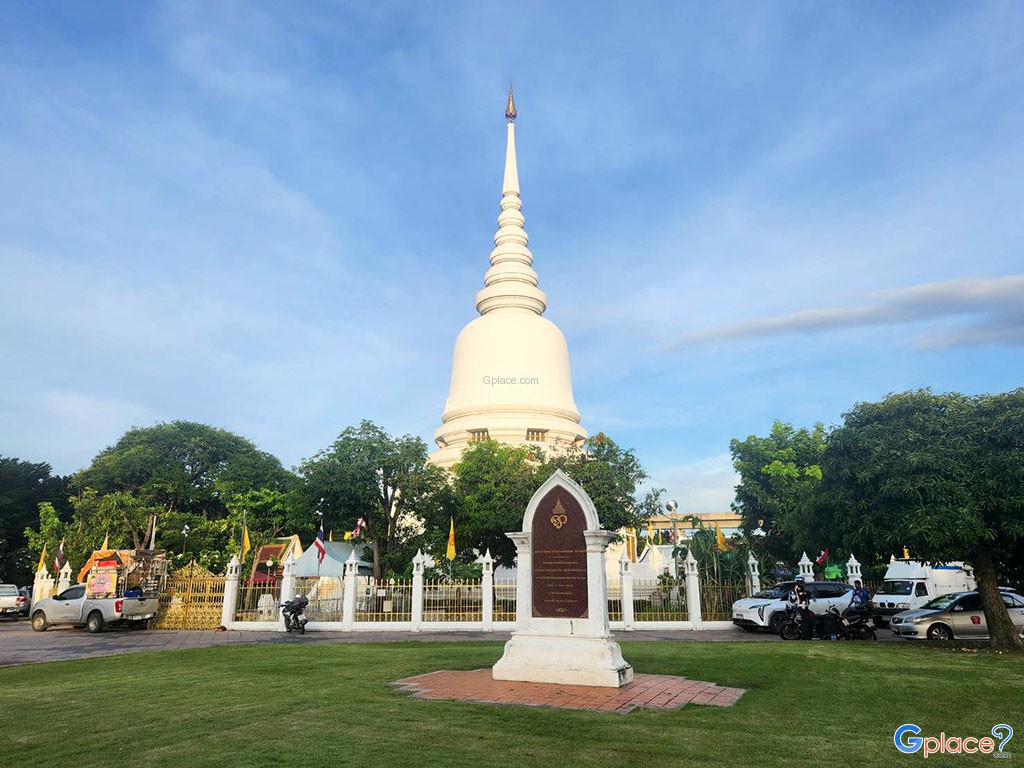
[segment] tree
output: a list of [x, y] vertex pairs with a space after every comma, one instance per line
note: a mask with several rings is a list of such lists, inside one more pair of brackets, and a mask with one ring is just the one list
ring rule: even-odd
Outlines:
[[164, 513], [177, 511], [210, 519], [224, 518], [227, 513], [227, 503], [234, 495], [262, 488], [286, 491], [294, 479], [273, 455], [258, 450], [253, 443], [228, 431], [193, 422], [175, 421], [144, 428], [132, 428], [113, 446], [100, 453], [89, 467], [74, 475], [71, 485], [77, 489], [93, 488], [101, 495], [117, 492], [131, 493], [147, 506], [160, 507]]
[[971, 397], [955, 393], [939, 395], [923, 390], [894, 394], [879, 403], [860, 403], [844, 415], [844, 424], [831, 433], [823, 459], [824, 523], [856, 551], [899, 552], [906, 546], [914, 556], [929, 562], [968, 561], [973, 565], [993, 647], [1021, 647], [1021, 639], [1012, 624], [997, 588], [997, 574], [1004, 558], [1019, 550], [1024, 539], [1024, 388], [1009, 393]]
[[502, 445], [494, 441], [483, 441], [470, 446], [453, 469], [454, 478], [453, 487], [456, 528], [466, 542], [465, 557], [472, 557], [488, 548], [497, 562], [510, 568], [515, 562], [515, 547], [504, 533], [521, 529], [525, 509], [538, 486], [559, 468], [583, 488], [593, 500], [602, 527], [611, 531], [639, 527], [652, 515], [659, 512], [662, 489], [649, 489], [638, 498], [638, 487], [649, 477], [632, 450], [622, 448], [601, 432], [585, 442], [582, 451], [574, 448], [545, 455], [534, 447]]
[[[492, 440], [485, 440], [469, 445], [453, 468], [451, 494], [445, 508], [455, 520], [459, 559], [475, 561], [477, 554], [489, 550], [496, 562], [507, 567], [515, 566], [516, 548], [505, 532], [520, 530], [526, 507], [541, 481], [538, 474], [541, 457], [538, 449], [524, 446], [512, 446]], [[438, 520], [428, 522], [428, 543], [435, 545], [429, 549], [436, 559], [442, 556], [447, 541], [448, 519], [442, 514]]]
[[540, 479], [544, 480], [557, 469], [562, 469], [588, 493], [595, 505], [602, 528], [612, 531], [642, 526], [651, 516], [660, 512], [664, 489], [652, 488], [644, 491], [642, 498], [637, 496], [638, 489], [649, 477], [632, 449], [624, 449], [604, 433], [598, 433], [584, 442], [582, 451], [572, 450], [551, 454], [540, 470]]
[[360, 536], [368, 541], [373, 552], [374, 576], [378, 580], [387, 572], [401, 571], [413, 555], [422, 530], [422, 520], [436, 517], [436, 511], [442, 502], [446, 480], [445, 470], [427, 462], [428, 448], [421, 439], [413, 436], [393, 437], [372, 422], [364, 419], [358, 428], [348, 426], [329, 448], [304, 461], [300, 469], [307, 503], [314, 504], [323, 499], [324, 524], [343, 530], [354, 530], [360, 517], [366, 525]]
[[741, 529], [748, 538], [759, 526], [766, 534], [765, 544], [773, 559], [788, 561], [802, 550], [814, 551], [820, 544], [820, 528], [815, 523], [815, 499], [822, 480], [821, 463], [826, 441], [825, 427], [819, 423], [811, 429], [795, 429], [791, 424], [775, 421], [768, 437], [750, 436], [744, 440], [733, 439], [730, 443], [733, 465], [740, 479], [732, 509], [741, 515]]
[[67, 484], [65, 478], [53, 475], [49, 464], [29, 462], [10, 457], [0, 457], [0, 582], [30, 583], [39, 552], [32, 553], [24, 531], [38, 521], [39, 503], [48, 502], [53, 506], [56, 516], [70, 517], [70, 508], [67, 501]]
[[221, 569], [232, 547], [232, 536], [241, 533], [229, 520], [231, 507], [238, 498], [253, 503], [257, 521], [275, 530], [281, 520], [263, 519], [262, 511], [273, 507], [295, 484], [295, 479], [274, 456], [258, 450], [250, 441], [221, 429], [182, 420], [143, 428], [132, 428], [113, 446], [101, 452], [88, 467], [75, 474], [70, 480], [72, 516], [62, 531], [69, 563], [79, 564], [109, 535], [110, 546], [117, 548], [147, 548], [145, 537], [151, 515], [159, 515], [157, 544], [180, 557], [186, 543], [182, 530], [189, 525], [188, 549], [206, 568]]

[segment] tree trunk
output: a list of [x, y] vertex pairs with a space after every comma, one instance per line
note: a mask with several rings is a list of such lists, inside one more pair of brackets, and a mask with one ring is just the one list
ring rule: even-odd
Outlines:
[[975, 550], [973, 562], [978, 589], [986, 619], [991, 648], [1024, 648], [1020, 634], [1013, 624], [998, 588], [997, 575], [991, 549], [983, 543]]
[[380, 549], [379, 543], [375, 538], [371, 541], [371, 545], [373, 554], [373, 577], [375, 583], [380, 583], [381, 578]]

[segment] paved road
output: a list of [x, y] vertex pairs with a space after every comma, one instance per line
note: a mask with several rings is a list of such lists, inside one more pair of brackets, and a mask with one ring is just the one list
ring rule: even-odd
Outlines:
[[[136, 631], [116, 629], [94, 635], [82, 630], [69, 627], [53, 628], [41, 633], [31, 631], [30, 622], [0, 622], [0, 666], [108, 656], [139, 652], [245, 644], [346, 643], [430, 641], [506, 641], [509, 636], [509, 632], [358, 632], [352, 633], [330, 632], [312, 632], [301, 637], [279, 632], [255, 631], [218, 632], [214, 631]], [[779, 641], [777, 636], [738, 630], [707, 631], [649, 631], [612, 633], [618, 641]]]

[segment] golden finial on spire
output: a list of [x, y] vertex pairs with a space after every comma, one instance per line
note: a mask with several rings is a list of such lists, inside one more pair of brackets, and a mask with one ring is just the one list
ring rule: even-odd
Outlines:
[[510, 85], [505, 116], [510, 122], [516, 120], [517, 114], [513, 96], [512, 85], [510, 81]]

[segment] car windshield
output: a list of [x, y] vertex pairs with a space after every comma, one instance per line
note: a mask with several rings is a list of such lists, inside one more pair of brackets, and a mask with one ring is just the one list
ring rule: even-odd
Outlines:
[[759, 599], [778, 599], [786, 597], [792, 589], [792, 584], [786, 585], [777, 585], [757, 593], [752, 597]]
[[941, 610], [947, 608], [956, 600], [960, 593], [952, 593], [940, 596], [930, 601], [923, 606], [923, 608]]
[[909, 595], [912, 593], [914, 582], [907, 580], [885, 580], [877, 591], [878, 594], [889, 595]]

